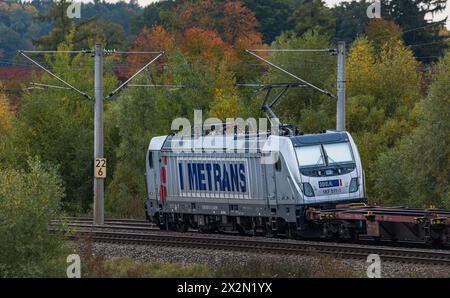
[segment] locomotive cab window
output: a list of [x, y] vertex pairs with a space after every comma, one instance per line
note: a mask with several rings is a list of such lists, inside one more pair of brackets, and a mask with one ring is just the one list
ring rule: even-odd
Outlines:
[[148, 161], [150, 169], [154, 168], [153, 167], [153, 152], [151, 151], [149, 151]]
[[354, 163], [354, 159], [352, 151], [349, 142], [342, 142], [338, 143], [320, 144], [296, 147], [295, 150], [298, 159], [299, 167], [310, 167], [333, 166], [339, 164], [343, 164]]
[[334, 143], [330, 144], [324, 144], [323, 146], [324, 152], [325, 152], [328, 164], [347, 163], [353, 162], [354, 160], [349, 143]]
[[321, 166], [325, 165], [325, 161], [323, 157], [322, 150], [320, 145], [312, 145], [310, 146], [306, 146], [296, 147], [295, 150], [297, 156], [298, 162], [300, 167]]
[[281, 171], [282, 167], [281, 158], [280, 156], [275, 164], [275, 169], [277, 172]]

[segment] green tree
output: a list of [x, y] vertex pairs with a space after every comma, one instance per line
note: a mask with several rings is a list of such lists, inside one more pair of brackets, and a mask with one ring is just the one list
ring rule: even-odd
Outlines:
[[349, 44], [355, 40], [358, 36], [364, 32], [366, 26], [368, 21], [371, 20], [367, 16], [366, 11], [370, 3], [365, 0], [340, 1], [339, 0], [339, 4], [332, 8], [333, 15], [336, 20], [336, 27], [335, 40], [344, 40]]
[[418, 70], [418, 64], [411, 50], [404, 46], [401, 40], [386, 39], [386, 42], [377, 41], [378, 49], [374, 46], [374, 42], [369, 41], [366, 37], [361, 37], [356, 40], [350, 49], [347, 61], [347, 88], [348, 96], [359, 95], [374, 95], [380, 106], [384, 108], [387, 116], [391, 116], [395, 114], [399, 106], [405, 105], [411, 108], [418, 99], [420, 92], [420, 86], [421, 76]]
[[143, 9], [142, 13], [137, 16], [133, 18], [131, 25], [131, 29], [134, 34], [138, 34], [145, 27], [150, 28], [154, 26], [161, 25], [168, 29], [172, 29], [172, 24], [176, 21], [172, 19], [171, 10], [178, 4], [176, 0], [163, 0], [161, 1], [153, 2], [148, 5]]
[[76, 27], [73, 43], [76, 44], [78, 49], [86, 49], [93, 48], [93, 45], [100, 42], [105, 48], [110, 49], [117, 49], [119, 50], [125, 47], [127, 41], [124, 30], [122, 26], [116, 23], [109, 21], [104, 21], [96, 19], [91, 20], [80, 24]]
[[43, 14], [39, 15], [38, 19], [44, 22], [52, 22], [53, 26], [52, 30], [46, 35], [38, 38], [34, 40], [34, 44], [40, 48], [44, 50], [55, 50], [58, 46], [58, 45], [64, 41], [67, 35], [71, 32], [74, 27], [74, 23], [73, 19], [69, 18], [66, 13], [67, 9], [72, 2], [64, 0], [54, 1], [54, 4], [50, 10], [46, 15]]
[[61, 219], [60, 202], [64, 195], [64, 190], [62, 186], [62, 182], [53, 166], [48, 168], [37, 159], [30, 159], [25, 170], [8, 169], [0, 166], [0, 216], [2, 224], [0, 226], [0, 277], [62, 277], [66, 267], [65, 259], [68, 251], [60, 235], [48, 233], [48, 225], [51, 220]]
[[444, 24], [442, 21], [430, 21], [428, 17], [431, 14], [435, 14], [444, 10], [448, 0], [382, 0], [381, 5], [383, 18], [393, 21], [401, 27], [403, 32], [403, 37], [405, 44], [411, 48], [418, 60], [427, 63], [434, 61], [441, 55], [448, 46], [444, 37], [440, 35], [440, 31]]
[[374, 95], [378, 86], [378, 82], [380, 81], [379, 72], [377, 72], [376, 61], [376, 53], [373, 45], [366, 37], [359, 37], [352, 45], [346, 59], [346, 76], [347, 84], [346, 88], [347, 96], [349, 97], [357, 95]]
[[3, 52], [3, 59], [12, 59], [17, 54], [17, 50], [22, 49], [32, 49], [32, 39], [39, 37], [41, 35], [47, 34], [50, 29], [50, 22], [36, 22], [35, 18], [38, 12], [32, 3], [28, 3], [16, 1], [0, 1], [0, 53]]
[[[305, 132], [316, 132], [334, 127], [335, 101], [322, 93], [310, 88], [293, 88], [286, 93], [274, 109], [275, 113], [280, 117], [283, 123], [286, 122], [292, 124], [297, 125], [299, 129]], [[323, 52], [304, 52], [300, 53], [284, 52], [276, 52], [269, 57], [269, 60], [305, 80], [331, 92], [335, 92], [336, 72], [336, 61], [335, 57]], [[324, 49], [330, 47], [328, 36], [320, 35], [313, 32], [307, 32], [300, 37], [292, 36], [288, 34], [283, 34], [272, 44], [272, 48], [289, 49]], [[263, 82], [274, 83], [299, 83], [297, 80], [273, 68], [269, 68], [267, 75], [263, 77]], [[259, 101], [261, 104], [262, 97]]]
[[235, 78], [233, 73], [227, 69], [226, 62], [227, 61], [223, 61], [220, 66], [216, 80], [216, 86], [214, 90], [214, 98], [211, 104], [211, 108], [209, 112], [209, 116], [217, 118], [224, 121], [228, 118], [235, 118], [243, 116], [244, 108], [242, 104], [239, 99], [239, 95], [238, 91], [235, 86]]
[[[17, 168], [24, 168], [27, 158], [37, 156], [44, 162], [55, 166], [59, 165], [66, 192], [64, 203], [68, 209], [73, 208], [80, 210], [81, 207], [86, 208], [92, 200], [92, 163], [93, 141], [93, 102], [88, 101], [77, 93], [70, 90], [50, 88], [46, 90], [34, 90], [23, 94], [21, 109], [13, 126], [13, 131], [5, 146], [10, 149], [0, 153], [0, 159], [6, 163]], [[45, 63], [52, 71], [79, 89], [84, 90], [92, 96], [94, 83], [93, 65], [94, 61], [89, 55], [79, 54], [74, 56], [66, 53], [60, 53], [53, 56], [48, 56]], [[117, 80], [109, 73], [105, 72], [104, 77], [105, 95], [117, 85]], [[60, 86], [61, 84], [48, 75], [41, 75], [40, 78], [34, 78], [36, 82]], [[61, 44], [58, 49], [67, 51], [72, 49], [73, 32], [67, 36], [66, 42]], [[105, 145], [107, 157], [111, 149], [108, 141]], [[108, 57], [105, 62], [107, 68], [112, 58]], [[105, 102], [105, 110], [109, 108], [109, 103]]]
[[378, 53], [381, 49], [385, 44], [393, 43], [397, 43], [402, 41], [402, 32], [400, 27], [393, 22], [384, 20], [385, 19], [374, 18], [369, 21], [365, 29], [365, 34], [370, 41], [371, 41], [375, 48]]
[[403, 136], [408, 135], [414, 128], [416, 124], [416, 114], [414, 108], [415, 104], [420, 100], [420, 84], [421, 76], [418, 70], [418, 64], [413, 55], [412, 51], [405, 47], [401, 40], [384, 43], [378, 40], [379, 50], [377, 51], [373, 43], [364, 37], [360, 37], [352, 45], [347, 60], [348, 111], [347, 115], [348, 129], [352, 134], [359, 148], [366, 174], [367, 190], [369, 197], [373, 198], [377, 194], [374, 190], [375, 164], [381, 154], [395, 147]]
[[120, 48], [127, 43], [123, 27], [120, 25], [111, 21], [104, 21], [99, 17], [94, 17], [81, 22], [77, 22], [67, 16], [66, 11], [68, 7], [72, 2], [64, 0], [55, 1], [55, 3], [46, 15], [40, 15], [39, 19], [45, 22], [53, 22], [52, 30], [46, 35], [40, 37], [34, 40], [34, 44], [42, 50], [55, 50], [63, 42], [69, 34], [73, 33], [73, 47], [77, 50], [92, 48], [96, 42], [101, 42], [104, 46], [112, 48]]
[[450, 116], [450, 96], [448, 80], [450, 73], [450, 51], [439, 61], [439, 63], [427, 97], [417, 105], [418, 125], [411, 135], [405, 136], [396, 148], [381, 155], [374, 168], [375, 180], [375, 189], [381, 201], [387, 204], [402, 204], [413, 207], [428, 207], [432, 205], [443, 208], [450, 208], [450, 124], [448, 120]]
[[194, 109], [201, 109], [205, 118], [211, 101], [214, 96], [213, 90], [215, 74], [209, 67], [202, 64], [188, 63], [190, 57], [184, 56], [176, 49], [168, 59], [168, 68], [170, 72], [158, 72], [155, 68], [135, 79], [142, 84], [181, 84], [186, 88], [176, 89], [137, 88], [126, 90], [107, 112], [107, 119], [114, 119], [114, 126], [118, 128], [118, 145], [115, 155], [117, 162], [114, 172], [113, 180], [107, 188], [106, 201], [106, 211], [114, 216], [135, 217], [142, 217], [144, 200], [148, 193], [145, 187], [145, 156], [151, 138], [158, 135], [166, 135], [170, 133], [172, 120], [178, 117], [187, 117], [192, 123]]
[[242, 2], [251, 10], [255, 13], [257, 19], [260, 24], [259, 30], [262, 34], [264, 43], [270, 44], [272, 42], [283, 32], [288, 31], [293, 29], [293, 23], [290, 19], [291, 14], [299, 4], [301, 0], [273, 0], [269, 1], [249, 0], [243, 0]]
[[294, 24], [294, 32], [300, 36], [310, 30], [314, 30], [317, 34], [322, 35], [324, 34], [329, 36], [333, 36], [335, 31], [335, 20], [332, 13], [331, 9], [325, 6], [325, 2], [322, 0], [302, 0], [297, 9], [292, 13], [291, 20]]

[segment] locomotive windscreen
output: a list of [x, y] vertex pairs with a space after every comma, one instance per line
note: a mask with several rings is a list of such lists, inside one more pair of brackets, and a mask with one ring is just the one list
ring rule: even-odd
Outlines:
[[295, 150], [299, 166], [302, 167], [315, 167], [330, 166], [342, 164], [354, 163], [354, 157], [349, 142], [342, 142], [338, 143], [321, 144], [302, 146], [295, 147]]

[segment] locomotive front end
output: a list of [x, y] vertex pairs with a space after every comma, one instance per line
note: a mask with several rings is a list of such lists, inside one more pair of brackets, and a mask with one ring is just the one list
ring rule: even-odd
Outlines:
[[303, 194], [305, 204], [315, 204], [339, 202], [354, 202], [366, 201], [364, 190], [364, 174], [362, 168], [361, 162], [357, 148], [351, 136], [346, 132], [328, 132], [320, 134], [296, 136], [291, 139], [293, 143], [301, 178], [301, 187]]

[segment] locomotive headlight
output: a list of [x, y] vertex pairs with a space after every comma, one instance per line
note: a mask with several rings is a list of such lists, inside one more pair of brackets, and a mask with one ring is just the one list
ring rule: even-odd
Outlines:
[[311, 187], [310, 183], [303, 183], [303, 187], [304, 195], [308, 197], [312, 197], [315, 196], [312, 186]]
[[352, 193], [358, 191], [358, 178], [352, 178], [350, 184], [349, 188], [349, 192]]

